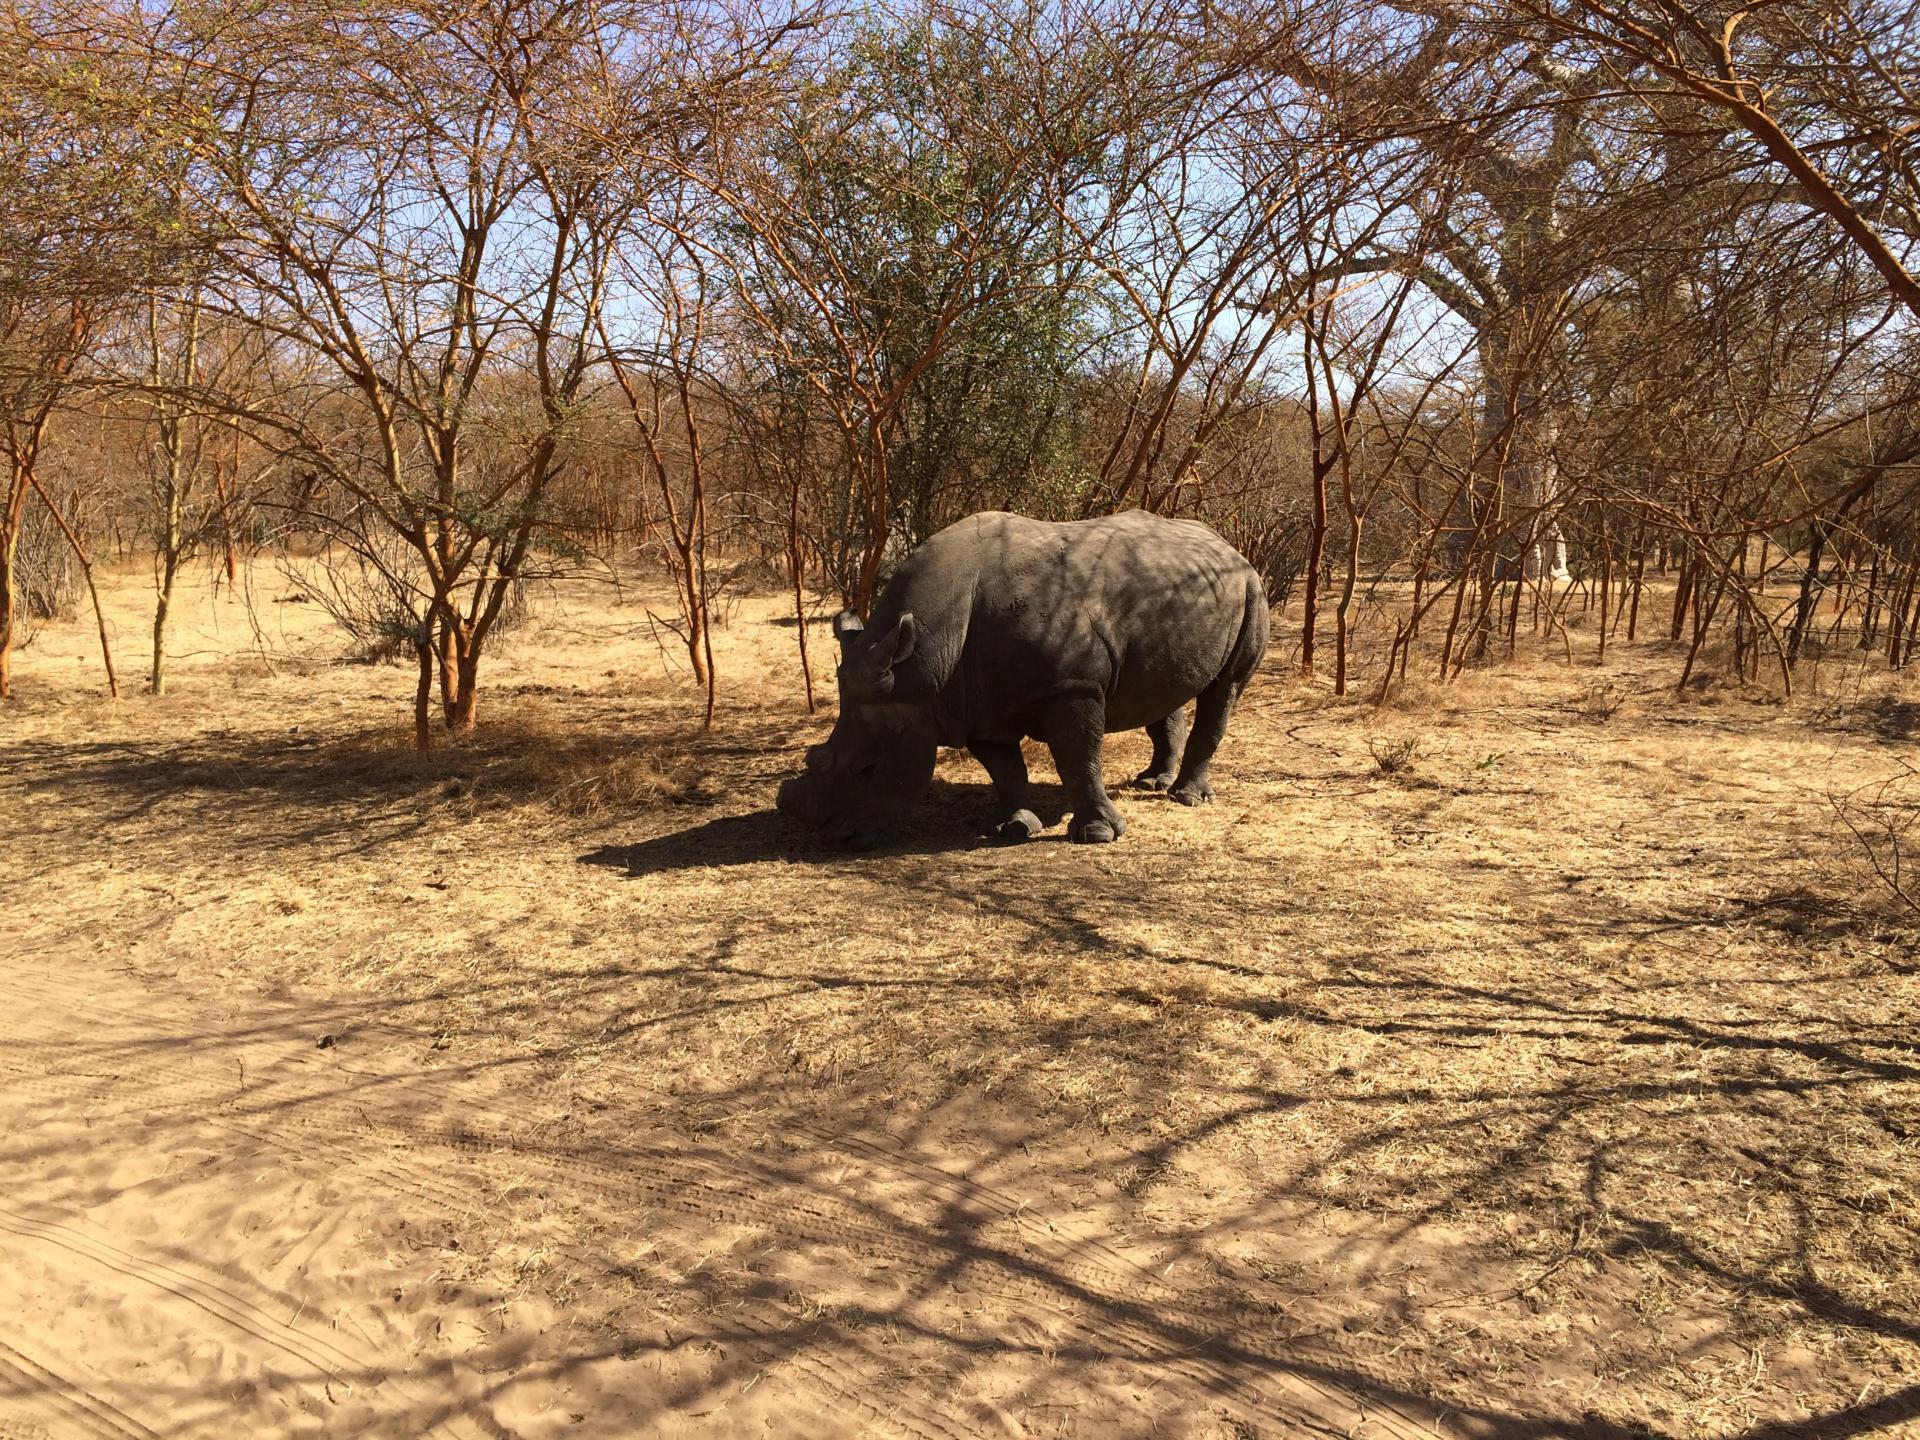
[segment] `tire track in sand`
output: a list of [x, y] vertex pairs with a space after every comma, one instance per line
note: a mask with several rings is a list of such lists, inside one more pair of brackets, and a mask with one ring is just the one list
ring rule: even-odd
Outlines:
[[49, 1436], [86, 1435], [101, 1440], [161, 1440], [160, 1435], [68, 1378], [52, 1370], [7, 1343], [0, 1341], [0, 1437], [14, 1434], [7, 1414], [26, 1415]]
[[[796, 1173], [753, 1157], [693, 1146], [575, 1145], [539, 1134], [524, 1092], [474, 1086], [472, 1068], [374, 1074], [315, 1063], [311, 1036], [316, 1027], [344, 1023], [359, 1040], [382, 1039], [424, 1055], [430, 1037], [344, 1007], [281, 1011], [236, 1033], [247, 1044], [288, 1049], [278, 1062], [241, 1081], [204, 1063], [191, 1027], [162, 1025], [152, 1010], [113, 1006], [49, 975], [24, 979], [38, 1002], [21, 1044], [44, 1055], [74, 1048], [62, 1031], [83, 1013], [101, 1030], [88, 1053], [92, 1079], [109, 1087], [136, 1081], [149, 1102], [288, 1154], [357, 1167], [450, 1219], [473, 1214], [476, 1194], [434, 1174], [437, 1156], [511, 1153], [611, 1220], [642, 1209], [683, 1216], [688, 1232], [726, 1223], [928, 1274], [979, 1272], [974, 1291], [1027, 1311], [1054, 1315], [1082, 1349], [1178, 1376], [1252, 1423], [1286, 1414], [1305, 1426], [1370, 1424], [1370, 1433], [1414, 1438], [1436, 1432], [1387, 1404], [1366, 1401], [1308, 1373], [1313, 1368], [1249, 1339], [1232, 1316], [1187, 1313], [1176, 1290], [1104, 1242], [1012, 1195], [867, 1138], [796, 1126], [809, 1142], [863, 1163], [912, 1188], [910, 1206], [964, 1209], [979, 1220], [971, 1236], [932, 1243], [918, 1227], [922, 1218], [876, 1197], [859, 1203], [814, 1187], [795, 1197]], [[870, 1401], [879, 1360], [862, 1344], [795, 1347], [791, 1316], [766, 1305], [730, 1308], [725, 1321], [757, 1364], [798, 1371], [848, 1410], [891, 1431], [954, 1439], [976, 1433], [981, 1417], [894, 1393], [883, 1408]], [[606, 1256], [562, 1245], [574, 1264], [605, 1272]], [[1204, 1354], [1225, 1329], [1232, 1337], [1229, 1362]], [[66, 1090], [49, 1071], [28, 1088]], [[259, 1288], [260, 1277], [242, 1273], [227, 1277]], [[989, 1240], [988, 1226], [1009, 1232]]]

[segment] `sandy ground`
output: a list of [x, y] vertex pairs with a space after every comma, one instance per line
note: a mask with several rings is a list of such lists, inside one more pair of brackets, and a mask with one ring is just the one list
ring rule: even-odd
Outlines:
[[[902, 844], [864, 857], [824, 853], [770, 808], [772, 787], [826, 720], [806, 716], [780, 600], [742, 600], [719, 639], [723, 705], [712, 735], [647, 625], [659, 591], [550, 593], [489, 661], [480, 737], [420, 761], [406, 752], [406, 670], [342, 663], [346, 640], [264, 564], [246, 602], [196, 587], [177, 635], [174, 693], [105, 702], [87, 625], [49, 626], [22, 655], [0, 737], [0, 1435], [1129, 1435], [1556, 1436], [1901, 1434], [1920, 1416], [1920, 1068], [1914, 935], [1876, 902], [1829, 799], [1897, 772], [1920, 718], [1912, 693], [1835, 665], [1790, 703], [1710, 687], [1676, 696], [1665, 646], [1623, 647], [1605, 670], [1543, 654], [1374, 711], [1287, 678], [1283, 644], [1236, 719], [1207, 811], [1125, 795], [1131, 833], [1115, 847], [983, 845], [984, 775], [958, 755]], [[146, 597], [134, 572], [109, 587], [124, 668], [134, 671]], [[1144, 736], [1114, 743], [1115, 782], [1145, 758]]]

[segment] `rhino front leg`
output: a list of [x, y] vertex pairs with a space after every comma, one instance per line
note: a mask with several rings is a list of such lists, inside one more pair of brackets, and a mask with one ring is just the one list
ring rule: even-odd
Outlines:
[[1105, 722], [1104, 700], [1095, 698], [1063, 701], [1054, 706], [1048, 717], [1046, 737], [1060, 778], [1067, 790], [1073, 811], [1069, 826], [1069, 838], [1076, 843], [1105, 843], [1121, 838], [1127, 825], [1106, 794], [1101, 767]]
[[1018, 741], [982, 741], [970, 743], [969, 748], [989, 774], [996, 792], [997, 804], [992, 829], [1000, 838], [1016, 842], [1030, 839], [1044, 828], [1038, 817], [1029, 807], [1029, 778], [1025, 759]]
[[1188, 742], [1189, 722], [1184, 705], [1167, 717], [1146, 727], [1154, 747], [1149, 766], [1135, 778], [1134, 784], [1150, 790], [1167, 791], [1174, 783]]
[[1210, 763], [1225, 733], [1232, 708], [1245, 682], [1223, 675], [1200, 694], [1192, 728], [1177, 777], [1169, 791], [1171, 798], [1185, 805], [1194, 806], [1211, 803], [1215, 796], [1209, 780]]

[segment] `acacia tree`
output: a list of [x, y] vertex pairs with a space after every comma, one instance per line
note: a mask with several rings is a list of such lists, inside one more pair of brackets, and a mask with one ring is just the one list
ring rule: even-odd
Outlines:
[[150, 290], [138, 323], [138, 371], [117, 381], [141, 400], [146, 420], [143, 433], [148, 485], [144, 518], [152, 547], [155, 590], [149, 689], [155, 695], [165, 693], [169, 623], [180, 572], [201, 547], [220, 541], [228, 583], [238, 579], [233, 518], [256, 484], [242, 469], [250, 449], [240, 427], [207, 411], [195, 397], [213, 393], [249, 406], [265, 391], [272, 360], [259, 330], [227, 320], [209, 320], [197, 282], [179, 288]]
[[0, 296], [0, 450], [7, 463], [5, 490], [0, 492], [0, 699], [11, 695], [11, 659], [17, 621], [18, 585], [15, 573], [27, 502], [42, 495], [37, 477], [56, 407], [72, 383], [74, 368], [86, 348], [92, 326], [90, 306], [78, 296], [52, 303], [31, 284]]
[[[1568, 370], [1577, 425], [1562, 450], [1563, 463], [1590, 497], [1577, 521], [1598, 561], [1604, 605], [1615, 548], [1630, 559], [1628, 632], [1635, 630], [1650, 543], [1677, 571], [1667, 634], [1689, 646], [1682, 677], [1689, 676], [1718, 615], [1731, 624], [1733, 672], [1751, 679], [1764, 656], [1775, 662], [1787, 687], [1834, 557], [1871, 578], [1864, 606], [1871, 613], [1884, 598], [1878, 587], [1903, 567], [1855, 522], [1871, 524], [1877, 488], [1914, 455], [1912, 341], [1874, 270], [1845, 248], [1810, 246], [1803, 208], [1777, 203], [1777, 187], [1694, 170], [1660, 175], [1647, 198], [1646, 249], [1585, 303]], [[1786, 571], [1797, 597], [1784, 607], [1765, 592]]]
[[1253, 135], [1221, 125], [1212, 95], [1195, 104], [1181, 124], [1165, 127], [1131, 147], [1133, 165], [1110, 181], [1122, 219], [1108, 230], [1113, 243], [1103, 247], [1089, 234], [1080, 240], [1099, 257], [1118, 321], [1109, 374], [1119, 390], [1097, 475], [1082, 501], [1083, 514], [1129, 502], [1159, 512], [1193, 504], [1210, 449], [1230, 435], [1245, 407], [1263, 402], [1276, 341], [1295, 314], [1286, 306], [1248, 300], [1265, 292], [1299, 239], [1294, 225], [1316, 157], [1294, 145], [1303, 137]]
[[[37, 497], [71, 547], [93, 592], [91, 561], [74, 522], [38, 478], [55, 416], [75, 392], [85, 359], [137, 270], [156, 262], [170, 217], [138, 179], [139, 148], [121, 89], [102, 77], [113, 68], [95, 52], [82, 20], [55, 4], [28, 11], [10, 6], [0, 16], [0, 191], [8, 200], [0, 210], [0, 449], [6, 460], [5, 486], [0, 488], [0, 699], [10, 694], [18, 589], [15, 571], [26, 507]], [[104, 618], [92, 593], [110, 687], [118, 695]]]
[[[896, 541], [914, 543], [952, 513], [957, 499], [1033, 492], [1053, 451], [1065, 385], [1079, 351], [1090, 268], [1062, 217], [1102, 200], [1097, 171], [1114, 137], [1100, 98], [1112, 95], [1116, 77], [1099, 69], [1078, 22], [1037, 5], [1004, 12], [927, 4], [885, 32], [865, 30], [788, 94], [762, 148], [714, 155], [717, 163], [692, 173], [726, 209], [709, 244], [731, 282], [731, 310], [766, 350], [758, 378], [774, 392], [806, 391], [812, 425], [835, 438], [806, 457], [823, 468], [816, 482], [815, 545], [849, 605], [867, 608]], [[1107, 220], [1081, 215], [1081, 230], [1097, 234]]]
[[[1899, 602], [1898, 532], [1877, 524], [1881, 492], [1916, 454], [1906, 417], [1919, 395], [1912, 362], [1913, 258], [1920, 235], [1912, 140], [1916, 132], [1915, 17], [1890, 7], [1742, 4], [1503, 1], [1453, 12], [1477, 32], [1546, 46], [1545, 64], [1581, 67], [1604, 80], [1607, 100], [1596, 112], [1609, 162], [1592, 173], [1597, 230], [1582, 242], [1603, 261], [1572, 307], [1566, 374], [1575, 415], [1556, 452], [1589, 492], [1580, 522], [1598, 559], [1604, 613], [1616, 545], [1629, 551], [1628, 631], [1635, 629], [1650, 546], [1655, 566], [1678, 565], [1668, 635], [1688, 643], [1683, 677], [1690, 674], [1719, 615], [1731, 629], [1732, 670], [1746, 678], [1768, 653], [1787, 685], [1834, 571], [1835, 627], [1857, 576], [1862, 636]], [[1796, 594], [1784, 612], [1765, 598], [1769, 579], [1789, 569]]]
[[603, 324], [602, 337], [607, 361], [642, 446], [645, 467], [658, 489], [670, 575], [674, 582], [688, 664], [706, 696], [705, 725], [712, 724], [718, 687], [713, 663], [708, 556], [710, 533], [708, 466], [712, 405], [722, 388], [714, 372], [722, 337], [716, 334], [717, 283], [693, 234], [698, 221], [689, 212], [687, 186], [670, 185], [635, 212], [639, 223], [618, 257], [621, 275], [644, 321], [628, 321], [641, 332], [616, 343]]
[[[1386, 0], [1351, 10], [1328, 5], [1278, 31], [1264, 12], [1250, 11], [1230, 30], [1232, 43], [1326, 114], [1327, 130], [1372, 165], [1400, 165], [1408, 184], [1385, 201], [1401, 216], [1378, 227], [1376, 244], [1340, 258], [1317, 279], [1386, 271], [1410, 273], [1474, 335], [1481, 383], [1476, 472], [1469, 513], [1448, 517], [1447, 562], [1457, 569], [1499, 544], [1499, 574], [1563, 577], [1567, 560], [1555, 517], [1560, 504], [1554, 454], [1559, 422], [1550, 377], [1572, 298], [1599, 258], [1598, 233], [1582, 223], [1598, 164], [1593, 119], [1605, 76], [1559, 57], [1539, 34], [1490, 26], [1459, 7]], [[1409, 149], [1423, 151], [1431, 164], [1404, 165]]]
[[208, 314], [255, 327], [280, 349], [283, 381], [270, 395], [234, 392], [202, 377], [185, 386], [193, 405], [240, 426], [345, 498], [341, 506], [312, 505], [308, 517], [379, 575], [418, 666], [415, 743], [430, 744], [430, 696], [437, 682], [444, 725], [457, 732], [474, 725], [481, 654], [510, 597], [530, 573], [563, 445], [595, 370], [597, 318], [608, 300], [604, 148], [597, 138], [619, 47], [635, 44], [635, 14], [580, 0], [526, 0], [482, 11], [426, 5], [341, 13], [250, 7], [244, 26], [217, 10], [158, 17], [128, 10], [168, 87], [172, 133], [191, 156], [183, 189], [219, 247], [200, 296]]
[[1509, 28], [1516, 22], [1557, 39], [1567, 51], [1595, 57], [1609, 87], [1643, 100], [1659, 120], [1673, 117], [1661, 102], [1680, 97], [1719, 114], [1742, 131], [1758, 157], [1792, 180], [1797, 202], [1823, 217], [1879, 274], [1889, 293], [1913, 316], [1920, 319], [1920, 282], [1911, 263], [1920, 238], [1920, 170], [1915, 141], [1920, 135], [1920, 76], [1912, 59], [1920, 43], [1920, 19], [1911, 8], [1863, 3], [1833, 5], [1797, 0], [1570, 0], [1505, 0], [1487, 14], [1487, 24]]

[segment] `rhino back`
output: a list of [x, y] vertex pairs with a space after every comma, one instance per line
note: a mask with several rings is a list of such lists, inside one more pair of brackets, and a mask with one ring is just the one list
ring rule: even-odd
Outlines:
[[921, 638], [907, 694], [928, 705], [945, 744], [1034, 733], [1047, 702], [1073, 693], [1105, 697], [1108, 729], [1131, 729], [1160, 719], [1210, 685], [1254, 642], [1253, 664], [1264, 647], [1265, 607], [1259, 580], [1245, 560], [1205, 525], [1134, 512], [1080, 522], [1049, 523], [994, 511], [969, 517], [931, 538], [896, 576], [875, 612], [875, 623], [890, 623], [902, 610], [914, 613]]

